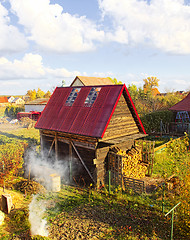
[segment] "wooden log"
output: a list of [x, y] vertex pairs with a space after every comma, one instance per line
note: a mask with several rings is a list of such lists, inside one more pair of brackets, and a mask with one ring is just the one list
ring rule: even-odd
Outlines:
[[53, 140], [48, 153], [48, 157], [49, 157], [52, 150], [53, 146], [55, 142], [55, 139]]
[[77, 155], [84, 167], [88, 173], [93, 182], [96, 183], [90, 172], [87, 167], [80, 155], [73, 142], [71, 141], [72, 146], [74, 149]]
[[136, 134], [139, 133], [139, 130], [135, 129], [136, 130], [125, 132], [120, 132], [122, 131], [118, 132], [114, 132], [116, 133], [114, 135], [110, 133], [108, 134], [105, 133], [104, 137], [103, 138], [104, 141], [111, 139], [118, 138], [123, 136]]
[[57, 163], [58, 159], [58, 143], [57, 134], [55, 134], [55, 160]]

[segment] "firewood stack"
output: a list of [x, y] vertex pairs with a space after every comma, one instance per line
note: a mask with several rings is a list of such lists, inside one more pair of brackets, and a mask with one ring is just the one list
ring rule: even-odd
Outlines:
[[141, 147], [136, 146], [131, 149], [127, 151], [124, 151], [120, 150], [116, 153], [123, 156], [122, 161], [123, 167], [122, 171], [124, 176], [128, 177], [129, 178], [141, 179], [141, 178], [145, 177], [146, 172], [147, 170], [147, 166], [143, 163], [142, 162], [142, 154]]

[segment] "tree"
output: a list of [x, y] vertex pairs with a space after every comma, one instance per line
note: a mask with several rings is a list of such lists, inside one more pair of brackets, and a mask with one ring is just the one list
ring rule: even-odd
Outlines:
[[152, 90], [154, 88], [159, 86], [158, 82], [161, 81], [156, 77], [150, 76], [152, 77], [148, 77], [144, 79], [143, 78], [144, 83], [143, 88], [146, 89], [151, 89]]
[[44, 91], [42, 91], [39, 87], [36, 93], [36, 98], [43, 98], [45, 94]]
[[49, 90], [45, 93], [44, 98], [50, 98], [51, 96], [51, 92]]
[[30, 101], [37, 99], [36, 98], [36, 90], [35, 89], [33, 90], [28, 90], [26, 96], [28, 96]]
[[134, 84], [129, 85], [131, 84], [129, 84], [127, 88], [132, 99], [134, 103], [135, 103], [138, 98], [139, 93], [136, 85]]
[[115, 78], [112, 79], [111, 77], [107, 77], [116, 85], [123, 84], [121, 81], [119, 81]]

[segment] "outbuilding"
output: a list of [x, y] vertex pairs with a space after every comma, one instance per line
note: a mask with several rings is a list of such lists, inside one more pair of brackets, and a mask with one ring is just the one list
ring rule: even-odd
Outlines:
[[179, 102], [168, 109], [173, 112], [174, 118], [174, 122], [170, 123], [170, 132], [176, 132], [174, 133], [184, 134], [184, 132], [190, 133], [190, 93], [188, 93], [188, 95], [183, 99]]
[[78, 181], [81, 179], [87, 184], [92, 183], [98, 186], [105, 183], [105, 178], [107, 162], [107, 153], [114, 147], [118, 147], [126, 150], [131, 148], [134, 144], [135, 140], [143, 137], [146, 133], [135, 107], [128, 91], [125, 85], [100, 85], [97, 86], [57, 87], [51, 97], [35, 127], [40, 130], [41, 144], [41, 148], [44, 155], [48, 158], [53, 157], [50, 161], [66, 163], [68, 167], [68, 175], [70, 179]]
[[46, 105], [49, 100], [49, 98], [39, 98], [32, 101], [28, 101], [30, 102], [25, 103], [25, 112], [32, 112], [30, 111], [42, 112]]

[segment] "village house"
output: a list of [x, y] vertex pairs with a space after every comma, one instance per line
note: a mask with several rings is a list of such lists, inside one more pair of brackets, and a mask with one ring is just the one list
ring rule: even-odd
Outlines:
[[0, 96], [0, 106], [4, 106], [8, 105], [8, 98], [5, 96]]
[[173, 121], [174, 122], [170, 123], [170, 132], [177, 133], [185, 134], [183, 133], [185, 132], [190, 133], [190, 92], [186, 97], [176, 104], [170, 108], [168, 109], [173, 112]]
[[25, 103], [26, 102], [22, 99], [23, 98], [18, 97], [14, 98], [14, 100], [12, 102], [12, 104], [20, 105], [24, 105]]
[[8, 102], [11, 103], [12, 103], [15, 98], [16, 97], [11, 96], [9, 97], [8, 98]]
[[92, 183], [98, 186], [105, 183], [105, 177], [107, 162], [107, 156], [109, 151], [113, 148], [117, 147], [126, 150], [131, 148], [134, 144], [135, 140], [143, 137], [146, 133], [129, 93], [125, 85], [95, 85], [93, 86], [57, 87], [51, 97], [35, 127], [40, 130], [41, 144], [41, 148], [42, 152], [47, 159], [51, 157], [51, 161], [56, 162], [67, 162], [69, 179], [79, 179], [82, 175], [82, 179], [87, 183]]

